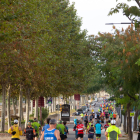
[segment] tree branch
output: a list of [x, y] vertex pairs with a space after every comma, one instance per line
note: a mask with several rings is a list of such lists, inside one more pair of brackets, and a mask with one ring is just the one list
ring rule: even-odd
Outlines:
[[135, 0], [139, 7], [140, 7], [140, 3], [139, 0]]
[[132, 96], [128, 93], [127, 93], [129, 97], [135, 101], [137, 101], [137, 99]]

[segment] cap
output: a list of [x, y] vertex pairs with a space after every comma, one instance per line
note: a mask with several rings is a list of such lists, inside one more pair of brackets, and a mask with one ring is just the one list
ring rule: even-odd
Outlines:
[[56, 124], [57, 123], [55, 119], [52, 119], [48, 122], [51, 124]]
[[18, 124], [18, 120], [14, 120], [14, 124]]
[[116, 121], [115, 120], [111, 120], [111, 124], [116, 124]]
[[37, 118], [34, 118], [34, 121], [37, 121]]

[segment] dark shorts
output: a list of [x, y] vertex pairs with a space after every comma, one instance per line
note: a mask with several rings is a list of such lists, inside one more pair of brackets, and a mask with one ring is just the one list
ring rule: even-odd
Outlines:
[[11, 138], [11, 140], [21, 140], [18, 138]]
[[67, 135], [64, 135], [64, 139], [68, 138], [67, 137]]
[[94, 137], [94, 133], [92, 134], [88, 134], [88, 138], [89, 138], [93, 139]]
[[104, 120], [101, 120], [101, 123], [104, 123]]
[[96, 138], [101, 138], [101, 134], [96, 134]]
[[106, 118], [108, 118], [108, 115], [105, 115]]
[[78, 133], [77, 135], [75, 131], [75, 138], [78, 139]]
[[61, 140], [64, 140], [65, 139], [65, 135], [63, 134], [60, 135]]
[[78, 138], [81, 137], [79, 138], [83, 138], [83, 134], [78, 134]]

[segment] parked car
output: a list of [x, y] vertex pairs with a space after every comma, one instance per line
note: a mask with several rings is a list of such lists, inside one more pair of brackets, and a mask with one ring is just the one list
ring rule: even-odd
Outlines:
[[58, 103], [56, 106], [56, 110], [60, 110], [60, 105]]
[[84, 109], [79, 109], [76, 111], [76, 115], [78, 115], [78, 116], [82, 113], [84, 113], [83, 110]]
[[89, 111], [89, 108], [87, 106], [83, 106], [80, 108], [84, 111], [82, 112], [85, 113]]
[[94, 106], [97, 104], [95, 103], [93, 103], [90, 105]]

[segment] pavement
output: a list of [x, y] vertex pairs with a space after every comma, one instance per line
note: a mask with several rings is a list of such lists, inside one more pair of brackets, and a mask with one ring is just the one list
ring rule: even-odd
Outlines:
[[[67, 125], [69, 129], [69, 134], [67, 140], [75, 140], [75, 131], [73, 131], [73, 125], [74, 127], [73, 123], [72, 123], [75, 117], [78, 119], [80, 119], [80, 116], [71, 116], [70, 119], [70, 123], [68, 124]], [[11, 140], [10, 135], [5, 136], [0, 133], [0, 140]], [[129, 138], [127, 136], [123, 131], [121, 126], [120, 128], [123, 135], [123, 137], [121, 138], [118, 139], [120, 140], [126, 140]], [[92, 109], [94, 109], [94, 112], [98, 112], [99, 104], [100, 106], [101, 102], [97, 103], [99, 102], [96, 102], [96, 106]], [[104, 134], [105, 132], [104, 128], [101, 132], [101, 140], [106, 140], [106, 138]], [[83, 140], [87, 140], [88, 138], [88, 134], [84, 133], [84, 137]], [[22, 136], [21, 135], [20, 140], [25, 140], [25, 138], [26, 137]], [[119, 121], [120, 121], [118, 117], [117, 122], [118, 124], [116, 125], [120, 125]], [[90, 112], [89, 110], [88, 114], [91, 114], [92, 107], [91, 109], [90, 107]], [[94, 135], [94, 140], [96, 139]], [[38, 140], [40, 140], [39, 138]]]

